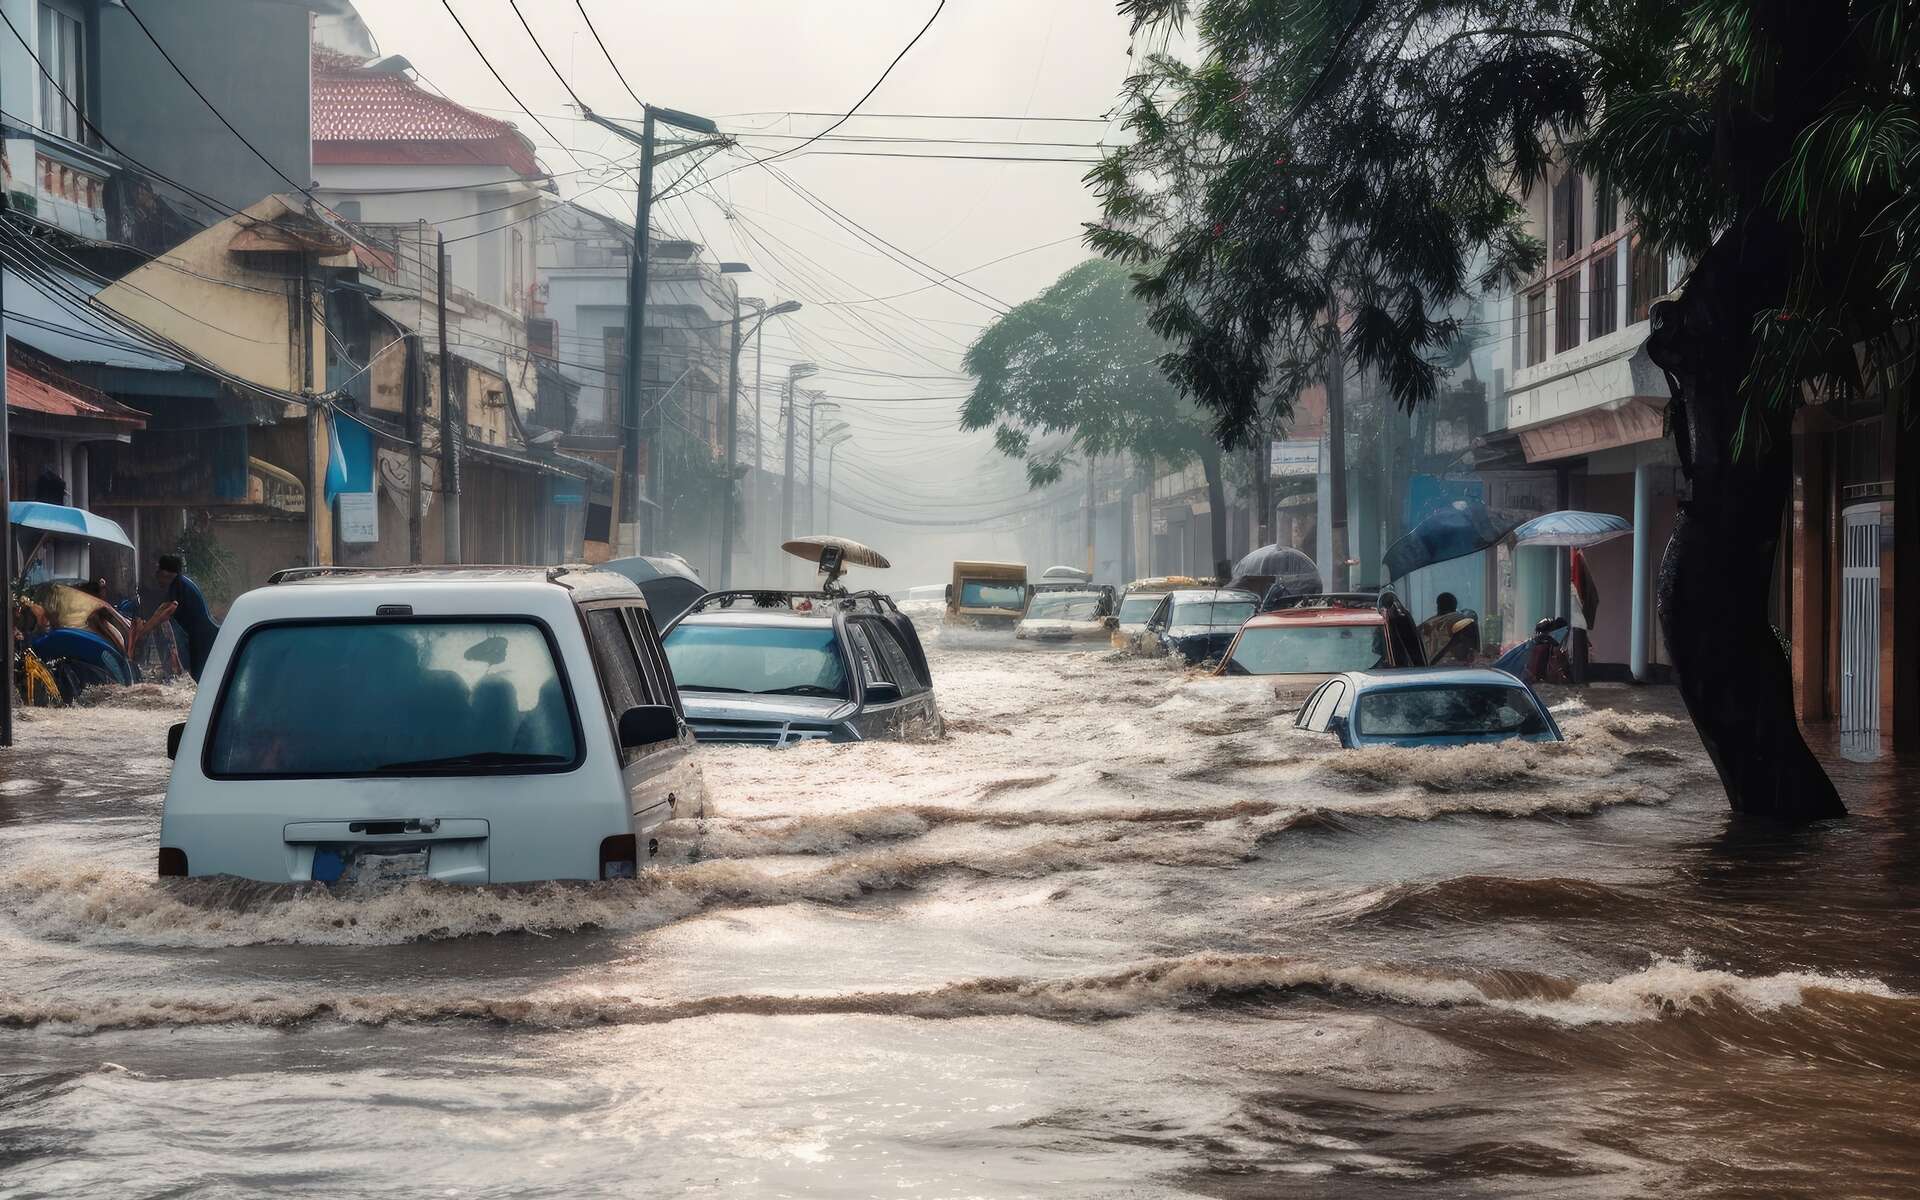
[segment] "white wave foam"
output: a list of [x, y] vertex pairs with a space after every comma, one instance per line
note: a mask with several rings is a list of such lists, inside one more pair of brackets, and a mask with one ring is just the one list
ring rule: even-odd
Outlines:
[[72, 999], [0, 995], [0, 1027], [49, 1029], [62, 1032], [240, 1023], [276, 1027], [327, 1019], [356, 1024], [466, 1020], [552, 1028], [621, 1023], [660, 1023], [725, 1013], [776, 1016], [863, 1013], [933, 1020], [1015, 1016], [1060, 1020], [1113, 1019], [1271, 993], [1311, 991], [1420, 1008], [1481, 1007], [1565, 1025], [1651, 1021], [1726, 1006], [1761, 1015], [1806, 1004], [1816, 995], [1909, 1000], [1880, 981], [1800, 972], [1750, 978], [1670, 959], [1616, 979], [1586, 983], [1509, 973], [1480, 980], [1384, 964], [1334, 964], [1277, 956], [1212, 953], [1145, 963], [1114, 972], [1064, 979], [982, 978], [912, 992], [861, 992], [832, 995], [735, 994], [669, 1003], [584, 989], [523, 998], [437, 993], [322, 996], [190, 995]]

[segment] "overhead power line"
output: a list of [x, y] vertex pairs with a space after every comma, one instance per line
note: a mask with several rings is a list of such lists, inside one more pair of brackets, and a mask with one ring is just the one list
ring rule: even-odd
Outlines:
[[[1033, 122], [1107, 124], [1110, 119], [1105, 117], [1048, 117], [1021, 115], [995, 114], [909, 113], [869, 113], [858, 113], [858, 120], [887, 119], [981, 121], [1022, 121]], [[730, 118], [751, 116], [804, 117], [835, 116], [834, 113], [793, 110], [755, 110], [726, 115]]]
[[646, 104], [630, 85], [587, 12], [583, 0], [575, 0], [576, 6], [591, 35], [614, 72], [622, 86], [633, 100], [644, 111]]
[[947, 0], [938, 0], [935, 10], [921, 28], [893, 59], [874, 82], [853, 106], [813, 138], [801, 144], [734, 168], [715, 176], [711, 183], [750, 166], [758, 166], [782, 158], [843, 125], [855, 115], [863, 103], [874, 94], [899, 63], [926, 33], [944, 10]]

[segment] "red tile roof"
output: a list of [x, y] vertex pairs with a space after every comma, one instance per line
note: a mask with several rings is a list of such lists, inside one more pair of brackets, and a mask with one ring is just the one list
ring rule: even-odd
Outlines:
[[530, 179], [544, 176], [530, 141], [509, 122], [491, 118], [429, 92], [403, 74], [367, 72], [353, 58], [319, 50], [313, 58], [312, 103], [313, 162], [339, 165], [480, 164], [504, 167]]
[[144, 414], [120, 404], [104, 394], [69, 380], [57, 382], [29, 372], [9, 362], [6, 371], [7, 407], [14, 410], [57, 416], [76, 417], [123, 423], [133, 428], [144, 428], [146, 423]]

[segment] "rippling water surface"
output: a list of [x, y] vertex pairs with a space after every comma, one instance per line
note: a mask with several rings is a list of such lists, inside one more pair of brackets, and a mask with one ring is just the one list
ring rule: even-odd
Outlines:
[[169, 723], [186, 696], [146, 687], [84, 714], [28, 713], [18, 748], [0, 758], [0, 1195], [574, 1196], [596, 1192], [854, 1196], [1910, 1196], [1920, 1184], [1920, 877], [1913, 775], [1851, 764], [1839, 780], [1856, 816], [1810, 833], [1735, 829], [1704, 755], [1668, 690], [1610, 689], [1554, 695], [1569, 744], [1343, 753], [1295, 732], [1258, 680], [1194, 679], [1161, 663], [1094, 652], [1027, 652], [933, 641], [934, 669], [951, 736], [934, 743], [702, 750], [713, 800], [707, 819], [669, 825], [660, 867], [629, 883], [508, 889], [411, 888], [370, 896], [152, 877]]

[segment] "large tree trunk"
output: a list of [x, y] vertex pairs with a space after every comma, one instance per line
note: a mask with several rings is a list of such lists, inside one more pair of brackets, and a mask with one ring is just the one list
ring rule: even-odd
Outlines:
[[[1788, 240], [1780, 228], [1751, 220], [1724, 233], [1692, 273], [1681, 296], [1656, 305], [1648, 348], [1651, 359], [1666, 372], [1672, 392], [1672, 427], [1689, 488], [1661, 566], [1657, 592], [1659, 614], [1684, 700], [1736, 814], [1800, 822], [1843, 816], [1847, 810], [1799, 731], [1792, 701], [1790, 667], [1768, 622], [1768, 591], [1791, 473], [1791, 412], [1741, 387], [1751, 365], [1753, 315], [1783, 294]], [[1747, 418], [1741, 447], [1734, 449], [1744, 411]]]
[[[1225, 583], [1235, 560], [1228, 543], [1226, 506], [1222, 476], [1222, 456], [1218, 447], [1210, 445], [1200, 452], [1208, 496], [1211, 539], [1216, 572], [1221, 574], [1221, 583]], [[1223, 573], [1220, 567], [1222, 563], [1227, 564]]]

